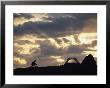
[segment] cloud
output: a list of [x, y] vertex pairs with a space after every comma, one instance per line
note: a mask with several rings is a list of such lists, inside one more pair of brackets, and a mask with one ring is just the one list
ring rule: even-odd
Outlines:
[[[40, 37], [47, 37], [45, 36], [52, 37], [57, 37], [66, 36], [72, 34], [80, 33], [82, 31], [86, 21], [88, 20], [86, 19], [91, 19], [89, 18], [93, 16], [90, 14], [81, 14], [81, 15], [73, 13], [74, 14], [69, 14], [69, 13], [65, 15], [66, 14], [62, 14], [62, 16], [61, 18], [61, 14], [56, 14], [52, 13], [54, 14], [50, 13], [52, 14], [48, 14], [48, 18], [45, 19], [52, 21], [50, 22], [44, 22], [46, 21], [36, 22], [38, 21], [32, 22], [33, 21], [26, 22], [22, 25], [16, 26], [14, 28], [14, 34], [17, 35], [31, 34], [35, 34], [39, 36]], [[93, 15], [94, 17], [94, 14]], [[69, 16], [66, 16], [67, 15]]]
[[[88, 48], [90, 46], [89, 44], [87, 48], [87, 46], [87, 45], [82, 44], [84, 45], [70, 45], [72, 44], [68, 45], [69, 46], [65, 48], [61, 47], [59, 49], [56, 45], [55, 47], [55, 44], [52, 44], [50, 40], [46, 40], [44, 41], [39, 43], [40, 47], [40, 51], [39, 55], [35, 55], [38, 56], [62, 56], [66, 54], [66, 55], [73, 54], [82, 54], [84, 50], [85, 51], [91, 51], [93, 50], [89, 49]], [[37, 48], [36, 51], [34, 48], [34, 54], [37, 54], [38, 52]]]
[[62, 38], [65, 43], [70, 42], [68, 39], [64, 38]]
[[62, 40], [60, 39], [55, 39], [57, 38], [53, 39], [59, 44], [61, 44]]
[[15, 13], [13, 14], [14, 20], [14, 25], [15, 27], [21, 25], [25, 24], [23, 23], [32, 22], [50, 22], [52, 21], [48, 20], [48, 15], [45, 13]]
[[80, 43], [80, 40], [78, 38], [79, 34], [74, 34], [74, 38], [76, 43]]
[[97, 40], [96, 40], [92, 41], [91, 47], [92, 46], [93, 47], [97, 45]]
[[85, 33], [83, 32], [79, 34], [78, 39], [80, 40], [80, 44], [90, 44], [92, 41], [97, 40], [97, 33], [93, 33], [89, 32], [91, 33]]
[[14, 45], [13, 48], [14, 48], [13, 51], [15, 53], [19, 53], [19, 51], [23, 49], [22, 47], [18, 47]]
[[15, 62], [22, 65], [23, 63], [23, 65], [28, 63], [27, 62], [25, 59], [23, 59], [15, 57], [14, 60]]
[[[21, 66], [18, 62], [14, 61], [14, 63], [15, 67], [19, 67], [26, 66], [24, 67], [30, 66], [30, 64], [33, 60], [37, 59], [37, 62], [39, 66], [58, 65], [58, 63], [56, 59], [52, 57], [61, 57], [57, 59], [66, 59], [70, 56], [78, 58], [78, 60], [82, 60], [85, 56], [86, 54], [91, 53], [96, 53], [96, 49], [91, 49], [95, 47], [96, 47], [97, 42], [96, 37], [96, 25], [97, 17], [95, 13], [71, 13], [57, 13], [39, 14], [29, 14], [23, 13], [25, 14], [14, 14], [14, 19], [18, 19], [19, 18], [19, 22], [16, 20], [19, 23], [15, 26], [14, 27], [14, 57], [24, 59], [27, 61], [27, 64]], [[17, 25], [20, 23], [21, 22], [21, 25]], [[90, 32], [94, 32], [93, 34]], [[20, 19], [20, 18], [22, 18], [24, 19]]]
[[55, 56], [62, 55], [64, 53], [62, 49], [60, 48], [58, 48], [48, 40], [41, 42], [40, 44], [41, 56], [48, 56], [55, 55], [53, 56], [57, 55]]
[[93, 40], [93, 42], [92, 40], [90, 44], [82, 44], [82, 46], [89, 47], [95, 47], [97, 44], [97, 40]]
[[89, 18], [85, 23], [83, 30], [83, 32], [88, 33], [93, 33], [97, 32], [97, 18]]
[[72, 53], [75, 54], [73, 53], [81, 54], [85, 49], [86, 51], [86, 48], [78, 45], [70, 45], [68, 48], [67, 53]]
[[29, 19], [33, 17], [31, 14], [32, 13], [14, 13], [13, 15], [14, 19], [17, 18], [19, 18], [24, 17], [25, 19]]
[[32, 44], [34, 43], [28, 40], [18, 40], [13, 42], [16, 43], [20, 45], [28, 44]]
[[[68, 48], [64, 49], [66, 48], [59, 48], [52, 43], [51, 42], [50, 40], [44, 40], [46, 41], [39, 42], [40, 46], [40, 50], [36, 49], [38, 48], [33, 48], [32, 47], [31, 52], [34, 52], [30, 54], [21, 54], [17, 52], [18, 53], [14, 53], [14, 56], [20, 58], [24, 58], [27, 62], [26, 66], [24, 67], [30, 66], [30, 63], [34, 60], [36, 59], [38, 64], [38, 66], [49, 66], [58, 65], [57, 59], [56, 61], [55, 58], [50, 57], [52, 56], [56, 57], [59, 56], [63, 58], [61, 59], [67, 59], [69, 57], [76, 57], [79, 61], [83, 61], [82, 60], [86, 54], [85, 51], [87, 52], [89, 51], [93, 51], [90, 49], [88, 49], [88, 47], [84, 45], [69, 45]], [[22, 67], [23, 66], [17, 63], [17, 64], [16, 68], [18, 65], [18, 67]], [[91, 43], [93, 44], [94, 45], [95, 45], [95, 41]], [[15, 61], [14, 63], [16, 64]]]
[[69, 20], [70, 19], [58, 19], [55, 21], [50, 23], [44, 22], [39, 22], [41, 23], [35, 22], [30, 22], [23, 24], [25, 25], [19, 26], [14, 28], [14, 33], [19, 35], [26, 34], [35, 34], [41, 37], [49, 36], [50, 37], [56, 37], [63, 36], [73, 33], [71, 32], [76, 30], [70, 26], [72, 26], [72, 25]]
[[46, 56], [44, 57], [39, 57], [39, 59], [37, 59], [38, 66], [40, 67], [45, 66], [43, 67], [48, 66], [54, 66], [58, 65], [58, 63], [56, 59], [58, 58], [54, 58], [51, 56]]

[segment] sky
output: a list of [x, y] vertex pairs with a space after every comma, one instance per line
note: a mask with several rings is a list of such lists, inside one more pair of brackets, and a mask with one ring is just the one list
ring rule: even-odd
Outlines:
[[14, 68], [22, 68], [29, 67], [32, 61], [35, 60], [36, 60], [37, 65], [40, 67], [52, 66], [56, 66], [63, 65], [68, 57], [73, 57], [77, 58], [80, 63], [81, 63], [85, 56], [89, 54], [92, 54], [97, 60], [97, 14], [95, 13], [14, 13], [13, 16], [14, 38], [13, 42], [14, 42], [13, 46], [14, 52], [13, 51], [14, 59]]

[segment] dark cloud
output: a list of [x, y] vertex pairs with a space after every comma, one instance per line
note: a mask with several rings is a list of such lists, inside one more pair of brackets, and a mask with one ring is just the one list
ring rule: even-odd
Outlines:
[[79, 34], [74, 34], [74, 36], [75, 42], [80, 43], [80, 40], [78, 38]]
[[60, 39], [53, 39], [59, 44], [61, 44], [62, 40]]
[[59, 39], [55, 39], [57, 38], [53, 39], [59, 44], [61, 44], [62, 40], [63, 41], [66, 43], [71, 42], [69, 40], [65, 38]]
[[46, 57], [39, 57], [39, 59], [37, 61], [39, 67], [45, 66], [43, 67], [50, 66], [55, 66], [59, 64], [55, 61], [57, 60], [53, 58], [48, 56], [49, 57], [44, 56]]
[[95, 51], [97, 50], [90, 49], [87, 47], [92, 47], [96, 46], [97, 42], [97, 40], [93, 40], [95, 41], [91, 41], [93, 42], [90, 44], [77, 45], [70, 45], [68, 48], [66, 53], [68, 54], [71, 53], [76, 54], [74, 53], [78, 54], [81, 54], [85, 51]]
[[73, 53], [81, 54], [85, 49], [86, 51], [86, 48], [78, 45], [70, 45], [68, 48], [67, 53], [72, 53], [75, 54]]
[[[83, 28], [86, 21], [88, 19], [92, 17], [92, 14], [81, 14], [80, 17], [77, 13], [76, 16], [74, 12], [74, 14], [70, 14], [68, 13], [69, 16], [65, 16], [65, 13], [63, 17], [63, 13], [61, 18], [61, 15], [59, 18], [59, 14], [56, 14], [52, 13], [54, 14], [51, 13], [50, 19], [49, 17], [46, 19], [53, 21], [51, 22], [42, 22], [44, 21], [38, 22], [30, 22], [30, 21], [23, 24], [24, 25], [19, 25], [15, 27], [14, 28], [14, 34], [17, 35], [31, 34], [35, 34], [41, 37], [49, 36], [50, 37], [59, 37], [63, 36], [62, 37], [67, 35], [79, 33], [82, 31], [82, 27]], [[75, 19], [70, 18], [72, 17]], [[57, 17], [54, 16], [57, 15]], [[53, 14], [53, 18], [52, 16]], [[93, 15], [94, 17], [94, 14]]]
[[62, 38], [65, 43], [70, 42], [68, 39], [64, 38]]
[[50, 44], [52, 43], [48, 40], [49, 41], [44, 41], [40, 44], [41, 54], [43, 56], [51, 56], [51, 55], [55, 56], [62, 55], [64, 52], [65, 51], [60, 48], [57, 48], [54, 44]]
[[58, 18], [65, 17], [63, 18], [67, 17], [73, 19], [71, 18], [76, 19], [83, 20], [91, 18], [95, 18], [96, 20], [97, 16], [97, 13], [59, 13], [61, 14], [57, 13], [53, 13], [55, 14], [49, 13], [47, 14], [52, 18]]
[[84, 51], [87, 50], [85, 51], [90, 51], [90, 49], [87, 49], [89, 48], [84, 45], [71, 45], [67, 48], [58, 48], [48, 40], [46, 40], [44, 41], [39, 44], [40, 46], [40, 54], [37, 54], [38, 52], [37, 48], [36, 51], [34, 48], [34, 53], [32, 53], [37, 55], [35, 56], [62, 56], [66, 54], [68, 55], [69, 54], [80, 54]]
[[97, 40], [96, 40], [92, 41], [91, 47], [92, 45], [93, 47], [97, 45]]

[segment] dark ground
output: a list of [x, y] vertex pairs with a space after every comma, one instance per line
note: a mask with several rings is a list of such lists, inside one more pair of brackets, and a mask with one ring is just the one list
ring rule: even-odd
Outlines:
[[14, 75], [97, 75], [97, 68], [96, 61], [95, 61], [93, 56], [90, 54], [87, 56], [86, 56], [81, 64], [79, 63], [66, 63], [63, 65], [59, 66], [55, 66], [41, 67], [35, 67], [21, 68], [14, 69]]

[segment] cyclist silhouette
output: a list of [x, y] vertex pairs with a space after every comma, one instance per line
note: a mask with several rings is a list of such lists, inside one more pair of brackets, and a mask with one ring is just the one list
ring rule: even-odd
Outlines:
[[37, 66], [36, 61], [35, 59], [31, 64], [32, 67], [36, 67]]

